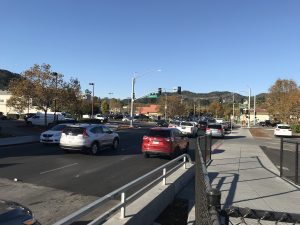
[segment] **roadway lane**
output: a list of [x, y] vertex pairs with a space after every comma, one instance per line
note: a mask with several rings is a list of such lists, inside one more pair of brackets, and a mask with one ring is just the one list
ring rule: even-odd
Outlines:
[[[120, 146], [118, 151], [107, 149], [96, 156], [89, 155], [75, 152], [70, 154], [66, 154], [57, 146], [45, 146], [39, 143], [19, 146], [4, 147], [0, 149], [0, 177], [12, 180], [15, 178], [23, 182], [53, 188], [84, 195], [98, 196], [102, 196], [118, 188], [160, 166], [168, 162], [168, 158], [156, 157], [152, 157], [148, 159], [143, 158], [140, 148], [143, 135], [147, 132], [148, 128], [139, 128], [141, 129], [125, 130], [119, 132], [120, 138]], [[193, 154], [196, 146], [195, 139], [190, 139], [190, 154]]]

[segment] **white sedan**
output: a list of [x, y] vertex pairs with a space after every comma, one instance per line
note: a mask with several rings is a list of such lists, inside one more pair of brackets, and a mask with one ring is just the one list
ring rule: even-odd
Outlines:
[[274, 136], [292, 136], [292, 131], [291, 127], [287, 124], [279, 124], [275, 127], [274, 132]]
[[40, 135], [40, 142], [46, 144], [50, 143], [55, 144], [59, 144], [61, 136], [63, 129], [67, 126], [72, 124], [59, 124], [51, 128], [51, 129], [44, 132]]

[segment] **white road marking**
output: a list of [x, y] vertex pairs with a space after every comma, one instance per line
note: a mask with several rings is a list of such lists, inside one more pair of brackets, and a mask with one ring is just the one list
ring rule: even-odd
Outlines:
[[71, 164], [61, 167], [46, 171], [40, 173], [40, 175], [48, 173], [59, 170], [73, 166], [78, 164], [79, 163], [74, 163], [72, 164]]

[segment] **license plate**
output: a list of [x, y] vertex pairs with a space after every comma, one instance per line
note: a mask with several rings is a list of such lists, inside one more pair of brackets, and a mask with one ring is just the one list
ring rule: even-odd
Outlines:
[[159, 141], [153, 141], [153, 144], [159, 144]]

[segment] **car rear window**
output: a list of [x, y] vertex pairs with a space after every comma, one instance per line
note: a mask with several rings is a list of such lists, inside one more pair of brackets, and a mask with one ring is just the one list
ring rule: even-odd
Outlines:
[[79, 127], [66, 127], [63, 131], [63, 133], [67, 134], [71, 134], [75, 135], [82, 134], [84, 129], [85, 128]]
[[216, 129], [220, 129], [223, 127], [220, 125], [215, 125], [211, 124], [213, 125], [208, 125], [208, 128]]
[[148, 136], [153, 137], [164, 137], [162, 138], [170, 137], [171, 135], [171, 131], [169, 130], [150, 130], [149, 134], [148, 135]]
[[53, 131], [61, 131], [68, 125], [57, 125], [53, 127], [50, 129]]
[[290, 129], [290, 126], [278, 126], [279, 129]]
[[182, 122], [181, 125], [184, 126], [193, 126], [193, 124], [188, 122]]

